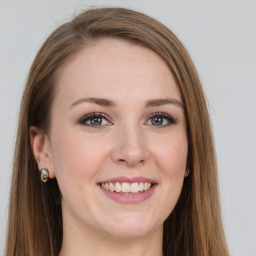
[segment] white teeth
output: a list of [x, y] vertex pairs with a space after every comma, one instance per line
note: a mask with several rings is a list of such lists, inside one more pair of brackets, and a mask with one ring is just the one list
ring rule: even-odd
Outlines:
[[121, 192], [122, 191], [122, 187], [120, 183], [118, 181], [115, 185], [115, 192]]
[[122, 182], [122, 192], [125, 193], [130, 193], [131, 192], [131, 188], [129, 183], [124, 182], [123, 184]]
[[125, 182], [117, 182], [115, 183], [109, 182], [107, 183], [101, 183], [101, 186], [102, 188], [112, 192], [123, 193], [138, 193], [144, 191], [146, 191], [151, 188], [151, 183], [147, 182], [138, 182], [131, 183]]
[[139, 191], [139, 187], [138, 183], [132, 183], [131, 186], [131, 192], [136, 193], [140, 192]]
[[139, 191], [143, 191], [144, 189], [144, 187], [143, 182], [140, 182], [138, 187]]
[[113, 183], [109, 183], [109, 188], [112, 193], [115, 189], [115, 187]]

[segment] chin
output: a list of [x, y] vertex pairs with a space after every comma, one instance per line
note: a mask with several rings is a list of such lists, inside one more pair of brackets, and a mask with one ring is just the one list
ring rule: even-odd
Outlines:
[[158, 225], [148, 218], [145, 218], [145, 216], [126, 216], [126, 218], [123, 218], [119, 221], [118, 219], [112, 224], [109, 223], [107, 230], [108, 233], [114, 237], [118, 238], [119, 239], [130, 239], [144, 237], [148, 235], [154, 230], [163, 226], [160, 222]]
[[119, 240], [129, 240], [141, 238], [148, 236], [151, 232], [153, 230], [144, 227], [140, 227], [136, 226], [138, 227], [131, 227], [128, 229], [121, 229], [120, 226], [117, 230], [115, 227], [112, 231], [111, 229], [111, 234], [108, 230], [109, 233], [108, 235], [109, 235]]

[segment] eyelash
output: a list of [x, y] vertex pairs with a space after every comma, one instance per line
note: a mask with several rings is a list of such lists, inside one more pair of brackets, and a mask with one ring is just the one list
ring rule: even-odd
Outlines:
[[105, 114], [101, 113], [97, 113], [93, 112], [93, 113], [88, 114], [84, 116], [78, 120], [79, 123], [86, 126], [98, 128], [102, 128], [103, 126], [107, 126], [105, 125], [99, 125], [87, 124], [85, 123], [93, 119], [97, 118], [101, 118], [101, 120], [104, 119], [108, 122], [111, 123], [109, 120], [109, 119]]
[[[90, 127], [99, 128], [103, 128], [104, 126], [111, 125], [111, 123], [106, 115], [102, 113], [98, 113], [94, 112], [95, 113], [91, 113], [84, 116], [78, 120], [79, 124], [81, 124]], [[165, 113], [160, 112], [158, 113], [154, 113], [148, 116], [147, 119], [146, 123], [151, 120], [152, 123], [154, 117], [155, 118], [159, 118], [167, 120], [167, 123], [163, 125], [162, 124], [158, 125], [154, 125], [151, 123], [150, 125], [154, 126], [157, 128], [163, 128], [171, 125], [175, 125], [177, 122], [178, 121], [171, 116]], [[101, 118], [101, 123], [103, 119], [109, 123], [109, 124], [99, 124], [95, 125], [91, 124], [87, 124], [87, 122], [91, 121], [96, 118]]]
[[147, 121], [150, 120], [152, 121], [153, 118], [161, 118], [167, 120], [167, 124], [161, 125], [157, 126], [159, 125], [155, 125], [151, 124], [154, 126], [158, 128], [163, 128], [171, 125], [175, 125], [177, 123], [177, 119], [174, 118], [168, 114], [161, 112], [157, 112], [159, 113], [154, 113], [150, 115], [147, 117]]

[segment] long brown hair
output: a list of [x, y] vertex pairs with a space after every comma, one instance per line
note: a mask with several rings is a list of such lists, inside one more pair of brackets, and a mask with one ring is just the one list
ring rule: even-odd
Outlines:
[[99, 38], [105, 37], [120, 38], [151, 49], [164, 59], [173, 73], [180, 88], [184, 103], [187, 121], [187, 130], [189, 145], [189, 152], [187, 162], [191, 175], [185, 179], [182, 191], [177, 205], [164, 224], [164, 232], [163, 251], [165, 256], [189, 256], [193, 255], [202, 256], [211, 255], [225, 256], [229, 255], [227, 247], [221, 219], [216, 162], [210, 122], [204, 95], [196, 70], [185, 48], [176, 36], [167, 28], [157, 21], [139, 12], [121, 8], [100, 8], [85, 11], [69, 22], [56, 29], [49, 37], [39, 51], [32, 65], [28, 78], [21, 105], [14, 160], [9, 213], [9, 222], [6, 246], [6, 255], [47, 256], [57, 256], [60, 250], [62, 239], [62, 231], [61, 195], [56, 179], [50, 180], [44, 185], [40, 180], [38, 168], [31, 149], [30, 134], [30, 126], [36, 126], [47, 133], [50, 126], [50, 111], [55, 92], [54, 84], [64, 64], [68, 62], [73, 56]]

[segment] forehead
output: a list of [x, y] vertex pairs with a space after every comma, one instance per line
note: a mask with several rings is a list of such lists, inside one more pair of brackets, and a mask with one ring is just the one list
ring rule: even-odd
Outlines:
[[141, 100], [145, 97], [161, 97], [167, 95], [180, 99], [180, 91], [174, 77], [165, 61], [156, 53], [145, 47], [121, 39], [107, 38], [97, 40], [81, 51], [68, 62], [62, 70], [57, 81], [57, 92], [63, 97], [67, 95], [74, 98], [84, 96], [88, 96], [92, 97], [101, 96], [113, 98], [122, 100], [125, 97], [141, 98]]

